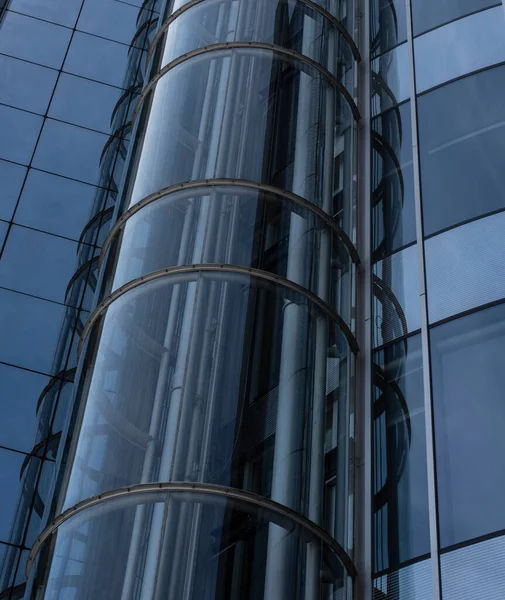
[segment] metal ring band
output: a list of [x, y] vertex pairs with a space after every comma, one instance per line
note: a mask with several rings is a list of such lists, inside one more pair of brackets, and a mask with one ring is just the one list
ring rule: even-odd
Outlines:
[[161, 198], [181, 190], [216, 186], [243, 187], [267, 193], [290, 200], [315, 214], [326, 223], [328, 227], [336, 233], [346, 247], [354, 264], [358, 265], [360, 261], [357, 251], [350, 239], [340, 226], [325, 212], [318, 207], [304, 198], [290, 192], [265, 184], [257, 183], [249, 180], [220, 178], [213, 179], [195, 180], [169, 186], [147, 196], [132, 206], [117, 220], [104, 241], [99, 258], [99, 268], [101, 267], [107, 251], [114, 237], [122, 226], [135, 214], [146, 206]]
[[[358, 48], [350, 34], [340, 21], [325, 9], [311, 0], [299, 0], [299, 2], [316, 11], [332, 24], [342, 35], [349, 46], [355, 61], [360, 62], [361, 58]], [[170, 25], [182, 14], [193, 7], [205, 1], [206, 0], [191, 0], [172, 13], [162, 25], [153, 40], [147, 54], [146, 65], [148, 65], [158, 42]]]
[[122, 295], [150, 281], [176, 274], [183, 274], [207, 272], [221, 272], [242, 274], [261, 280], [271, 282], [298, 293], [320, 309], [323, 313], [336, 323], [346, 338], [351, 350], [356, 354], [359, 350], [357, 342], [351, 330], [342, 318], [317, 296], [303, 287], [282, 277], [255, 268], [223, 264], [197, 264], [178, 266], [162, 269], [137, 278], [125, 284], [116, 290], [97, 306], [85, 324], [78, 347], [78, 354], [80, 355], [84, 343], [91, 329], [102, 313]]
[[215, 51], [233, 49], [259, 49], [272, 51], [275, 54], [295, 59], [312, 67], [323, 75], [338, 89], [345, 99], [349, 106], [355, 120], [360, 121], [360, 114], [356, 104], [350, 93], [341, 82], [324, 67], [317, 62], [295, 51], [289, 50], [277, 45], [255, 42], [238, 42], [226, 42], [209, 45], [189, 52], [175, 59], [165, 66], [153, 76], [139, 97], [132, 118], [132, 125], [135, 123], [137, 115], [142, 105], [145, 98], [163, 76], [168, 72], [177, 66], [197, 56]]
[[72, 517], [90, 508], [116, 498], [132, 495], [138, 495], [159, 492], [180, 492], [212, 495], [241, 501], [247, 504], [263, 508], [289, 519], [308, 531], [323, 542], [338, 556], [349, 576], [355, 579], [357, 575], [356, 567], [349, 556], [339, 543], [322, 528], [297, 512], [274, 501], [259, 495], [249, 492], [214, 484], [179, 482], [165, 482], [163, 483], [146, 483], [120, 488], [103, 493], [80, 502], [69, 508], [54, 519], [50, 525], [43, 530], [33, 545], [28, 558], [26, 568], [26, 577], [29, 577], [35, 558], [44, 542], [64, 523]]

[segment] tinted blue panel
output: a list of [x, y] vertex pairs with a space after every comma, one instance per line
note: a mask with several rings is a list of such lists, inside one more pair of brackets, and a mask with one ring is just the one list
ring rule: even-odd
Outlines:
[[128, 46], [83, 33], [75, 32], [64, 66], [65, 71], [73, 74], [80, 75], [105, 83], [118, 86], [123, 86], [125, 72], [127, 60]]
[[0, 27], [0, 52], [12, 56], [29, 60], [49, 67], [60, 68], [72, 33], [69, 29], [40, 20], [7, 11]]
[[95, 82], [68, 74], [61, 74], [49, 111], [49, 116], [75, 124], [105, 132], [110, 134], [110, 121], [113, 109], [122, 92], [117, 88]]
[[31, 451], [34, 443], [36, 427], [36, 411], [37, 401], [43, 389], [47, 384], [50, 378], [28, 371], [0, 364], [0, 445], [27, 452]]
[[0, 160], [0, 179], [1, 183], [0, 190], [0, 218], [7, 220], [11, 219], [24, 179], [27, 168]]
[[484, 8], [498, 4], [498, 0], [412, 0], [413, 27], [415, 35], [432, 28], [439, 26], [444, 23], [454, 20]]
[[42, 124], [43, 118], [37, 115], [8, 107], [0, 105], [0, 157], [24, 164], [29, 164]]
[[0, 340], [0, 360], [42, 372], [50, 373], [65, 307], [61, 305], [6, 290], [0, 289], [0, 330], [2, 334]]
[[130, 44], [135, 33], [136, 29], [136, 19], [139, 11], [136, 7], [114, 0], [86, 0], [79, 18], [77, 29], [81, 31], [105, 37], [109, 39], [127, 44]]
[[77, 243], [63, 238], [21, 227], [14, 225], [11, 230], [0, 263], [0, 286], [27, 293], [58, 302], [64, 302], [65, 290], [76, 268], [77, 258]]
[[12, 10], [43, 19], [59, 24], [70, 27], [74, 26], [78, 15], [82, 0], [11, 0], [9, 7]]
[[51, 69], [32, 64], [24, 61], [0, 55], [0, 102], [19, 108], [43, 114], [46, 110], [57, 78], [57, 72]]
[[20, 478], [21, 468], [25, 459], [25, 455], [0, 448], [0, 489], [2, 492], [0, 495], [0, 540], [9, 542], [10, 538], [11, 529], [16, 511], [20, 492]]
[[5, 237], [7, 233], [8, 227], [8, 223], [4, 222], [5, 221], [0, 221], [0, 248], [1, 248], [5, 239]]
[[[55, 466], [52, 461], [46, 460], [43, 464], [40, 477], [37, 488], [37, 500], [41, 502], [45, 505], [51, 501], [52, 486], [55, 472]], [[42, 518], [33, 510], [30, 515], [30, 519], [26, 533], [25, 545], [29, 547], [33, 544], [43, 528], [42, 525]], [[25, 560], [25, 557], [21, 556], [21, 561]]]
[[15, 216], [15, 222], [24, 225], [78, 240], [83, 228], [90, 218], [92, 204], [96, 191], [95, 187], [32, 169], [29, 174]]
[[45, 123], [33, 162], [33, 166], [57, 174], [77, 179], [94, 185], [98, 180], [99, 174], [99, 162], [103, 147], [107, 140], [107, 136], [82, 128], [48, 119]]

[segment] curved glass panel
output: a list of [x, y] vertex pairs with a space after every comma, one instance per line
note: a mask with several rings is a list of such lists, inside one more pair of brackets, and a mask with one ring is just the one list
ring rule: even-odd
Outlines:
[[[321, 522], [346, 548], [348, 488], [349, 405], [353, 360], [346, 340], [338, 327], [302, 296], [286, 288], [237, 273], [194, 273], [161, 277], [136, 287], [113, 302], [94, 330], [86, 359], [87, 369], [82, 384], [86, 390], [75, 455], [70, 458], [71, 468], [64, 506], [69, 507], [80, 500], [114, 488], [149, 481], [202, 481], [248, 490], [273, 499], [308, 516], [313, 501], [328, 508]], [[324, 482], [309, 495], [309, 472], [322, 468], [325, 463]]]
[[405, 43], [379, 57], [372, 61], [372, 116], [375, 116], [399, 104], [410, 97], [410, 72], [408, 48], [408, 44]]
[[382, 54], [407, 40], [407, 31], [406, 0], [370, 0], [370, 6], [371, 38], [371, 46], [370, 53], [372, 57]]
[[476, 13], [416, 38], [414, 44], [417, 92], [419, 93], [468, 73], [505, 61], [505, 37], [503, 33], [505, 28], [505, 12], [502, 5], [494, 8]]
[[291, 7], [283, 0], [257, 0], [253, 3], [242, 0], [205, 0], [187, 10], [174, 20], [158, 43], [157, 52], [160, 58], [155, 61], [159, 69], [181, 56], [193, 50], [221, 42], [259, 42], [277, 45], [304, 55], [319, 63], [337, 77], [352, 94], [354, 85], [353, 67], [354, 61], [350, 46], [332, 23], [316, 10], [300, 2], [293, 3]]
[[103, 504], [90, 508], [64, 522], [46, 542], [39, 569], [47, 574], [39, 579], [37, 597], [81, 600], [95, 598], [146, 600], [161, 598], [199, 600], [270, 600], [274, 598], [289, 598], [293, 600], [343, 598], [352, 596], [352, 584], [338, 556], [314, 534], [286, 517], [245, 502], [215, 495], [183, 492], [155, 492], [108, 500]]
[[505, 470], [500, 466], [505, 452], [505, 404], [503, 400], [505, 385], [505, 372], [503, 365], [505, 342], [505, 305], [502, 304], [441, 325], [431, 330], [431, 362], [434, 414], [440, 543], [442, 548], [505, 529], [505, 515], [503, 509], [503, 499], [505, 492]]
[[[174, 192], [150, 203], [127, 220], [115, 240], [118, 251], [109, 255], [110, 274], [105, 279], [110, 283], [105, 295], [138, 277], [157, 270], [178, 265], [205, 263], [241, 265], [255, 268], [279, 275], [308, 289], [323, 299], [350, 324], [352, 315], [353, 268], [348, 249], [328, 223], [306, 208], [280, 196], [240, 186], [208, 186]], [[166, 235], [168, 223], [171, 235]]]
[[505, 171], [503, 167], [503, 157], [505, 150], [505, 67], [496, 67], [452, 83], [418, 98], [419, 145], [420, 145], [424, 233], [429, 235], [458, 223], [505, 207]]
[[299, 61], [292, 61], [270, 51], [255, 49], [235, 49], [209, 52], [193, 58], [175, 67], [164, 75], [144, 102], [139, 119], [148, 119], [145, 127], [140, 122], [136, 145], [136, 171], [130, 191], [130, 204], [134, 204], [151, 193], [184, 181], [209, 178], [238, 178], [269, 184], [280, 189], [286, 189], [314, 203], [335, 216], [346, 233], [352, 230], [354, 121], [348, 103], [321, 72]]
[[499, 4], [498, 0], [411, 0], [414, 36], [418, 34], [446, 23], [452, 21], [476, 11]]

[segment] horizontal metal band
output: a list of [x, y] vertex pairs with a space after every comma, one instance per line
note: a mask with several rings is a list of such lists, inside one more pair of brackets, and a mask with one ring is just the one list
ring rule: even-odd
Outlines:
[[317, 206], [304, 198], [291, 192], [268, 185], [240, 179], [217, 178], [213, 179], [195, 180], [169, 186], [147, 196], [134, 205], [117, 220], [104, 241], [99, 259], [99, 268], [101, 266], [112, 240], [122, 226], [135, 214], [143, 208], [159, 199], [167, 196], [178, 191], [209, 187], [241, 187], [271, 194], [281, 198], [287, 199], [305, 208], [313, 213], [326, 223], [329, 229], [336, 233], [348, 250], [354, 264], [358, 265], [360, 261], [357, 251], [349, 237], [335, 220]]
[[343, 96], [348, 104], [355, 120], [359, 122], [360, 116], [359, 111], [355, 102], [350, 93], [340, 81], [324, 67], [317, 62], [297, 52], [282, 47], [277, 45], [257, 42], [226, 42], [209, 45], [189, 52], [175, 59], [165, 66], [153, 76], [139, 97], [132, 118], [132, 125], [135, 123], [137, 115], [146, 97], [156, 84], [164, 75], [177, 66], [197, 56], [215, 51], [239, 49], [253, 49], [268, 50], [279, 56], [284, 56], [295, 59], [313, 68], [318, 71], [328, 79], [339, 91]]
[[[340, 21], [325, 9], [311, 0], [298, 0], [299, 4], [303, 4], [317, 12], [333, 25], [342, 35], [347, 43], [352, 53], [354, 58], [357, 62], [361, 61], [361, 57], [358, 48], [350, 34]], [[170, 25], [181, 15], [193, 7], [207, 0], [191, 0], [172, 13], [162, 25], [154, 38], [147, 55], [146, 64], [149, 64], [153, 52], [158, 42]]]
[[26, 576], [29, 577], [34, 561], [43, 543], [64, 523], [74, 516], [88, 509], [114, 499], [129, 496], [157, 493], [191, 493], [216, 496], [239, 501], [250, 505], [268, 510], [292, 521], [316, 537], [338, 556], [349, 576], [355, 579], [357, 572], [353, 562], [341, 545], [323, 529], [302, 515], [287, 507], [265, 497], [249, 492], [214, 484], [182, 482], [164, 482], [162, 483], [148, 483], [115, 489], [85, 500], [69, 508], [54, 519], [50, 525], [44, 529], [35, 542], [28, 557], [26, 568]]
[[260, 280], [271, 282], [296, 292], [316, 306], [327, 316], [337, 324], [347, 340], [351, 349], [355, 353], [359, 351], [358, 345], [352, 331], [342, 318], [317, 296], [303, 287], [282, 277], [257, 269], [235, 265], [219, 264], [196, 264], [171, 267], [153, 272], [135, 279], [117, 289], [101, 303], [97, 307], [85, 324], [78, 347], [78, 354], [82, 352], [82, 347], [91, 329], [102, 313], [122, 295], [150, 281], [177, 274], [186, 274], [206, 272], [220, 272], [241, 274]]

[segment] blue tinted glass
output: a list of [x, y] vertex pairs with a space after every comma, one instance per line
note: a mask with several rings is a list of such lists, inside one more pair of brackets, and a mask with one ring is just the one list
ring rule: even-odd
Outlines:
[[405, 43], [401, 45], [372, 61], [372, 117], [402, 102], [410, 97], [410, 72], [408, 48], [408, 44]]
[[20, 60], [0, 55], [0, 79], [2, 83], [0, 87], [0, 103], [8, 104], [15, 107], [44, 114], [47, 108], [57, 77], [57, 71]]
[[90, 218], [92, 204], [96, 191], [95, 187], [32, 169], [29, 173], [15, 216], [16, 223], [78, 240], [83, 228]]
[[26, 456], [27, 455], [0, 448], [0, 489], [2, 492], [0, 495], [0, 540], [10, 542], [10, 535], [17, 507], [21, 487], [20, 482], [21, 469]]
[[123, 86], [127, 61], [128, 46], [83, 33], [76, 32], [72, 40], [64, 66], [64, 71], [74, 74], [83, 76], [101, 82], [117, 86]]
[[60, 326], [65, 310], [65, 306], [6, 290], [0, 289], [0, 330], [2, 334], [0, 340], [0, 361], [6, 362], [46, 373], [51, 373], [53, 358], [60, 331]]
[[99, 165], [101, 153], [108, 138], [102, 134], [75, 126], [48, 119], [45, 123], [33, 162], [33, 166], [57, 174], [77, 179], [86, 183], [95, 184], [99, 177]]
[[498, 4], [497, 0], [412, 0], [412, 10], [414, 35], [448, 22], [454, 20], [478, 10], [484, 8]]
[[63, 73], [60, 78], [49, 110], [49, 116], [78, 125], [101, 131], [105, 133], [110, 133], [110, 121], [113, 109], [122, 92], [118, 88]]
[[34, 150], [43, 120], [43, 118], [34, 114], [0, 105], [0, 157], [24, 164], [29, 164]]
[[70, 27], [74, 26], [83, 0], [11, 0], [9, 8], [15, 11], [50, 21], [59, 24]]
[[36, 409], [38, 399], [42, 391], [49, 381], [47, 377], [28, 371], [0, 364], [0, 445], [27, 452], [31, 451], [34, 443], [37, 420]]
[[13, 225], [11, 230], [0, 263], [0, 286], [27, 293], [58, 302], [64, 302], [66, 287], [76, 268], [77, 258], [77, 243], [60, 237]]
[[[37, 500], [45, 507], [51, 500], [52, 485], [55, 472], [55, 466], [53, 462], [49, 460], [45, 460], [42, 466], [40, 478], [37, 488]], [[26, 534], [25, 545], [29, 547], [33, 544], [43, 528], [42, 525], [43, 522], [42, 515], [38, 515], [36, 511], [32, 511], [29, 517], [29, 522]]]
[[71, 37], [71, 30], [57, 25], [8, 11], [0, 24], [0, 52], [12, 56], [29, 60], [49, 67], [60, 68]]
[[397, 571], [386, 574], [375, 579], [373, 583], [374, 587], [373, 600], [433, 600], [434, 596], [432, 590], [432, 569], [430, 560], [425, 560], [403, 568]]
[[78, 30], [107, 38], [119, 42], [126, 44], [130, 44], [135, 33], [136, 29], [136, 21], [139, 9], [126, 3], [117, 2], [117, 0], [85, 0], [77, 25]]
[[7, 233], [8, 227], [8, 223], [4, 222], [5, 221], [0, 221], [0, 248], [2, 247]]
[[4, 596], [6, 598], [13, 598], [13, 596], [9, 596], [8, 592], [5, 593], [11, 586], [15, 573], [17, 564], [18, 564], [21, 551], [17, 546], [10, 546], [0, 543], [0, 592], [4, 592]]
[[11, 219], [24, 179], [27, 168], [0, 160], [0, 218], [7, 220]]

